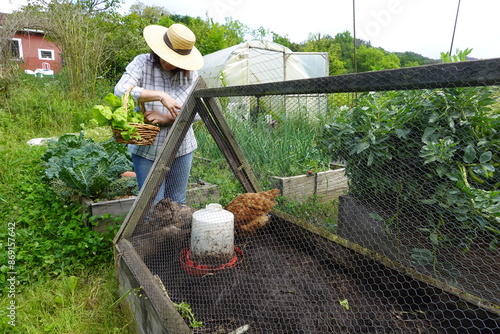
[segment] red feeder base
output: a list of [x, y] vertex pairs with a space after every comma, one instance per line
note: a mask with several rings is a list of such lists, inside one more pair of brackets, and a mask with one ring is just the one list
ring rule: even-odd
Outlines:
[[182, 268], [190, 275], [199, 276], [203, 276], [209, 274], [213, 274], [217, 272], [235, 267], [243, 258], [243, 252], [238, 247], [234, 247], [234, 255], [228, 262], [218, 266], [212, 266], [201, 264], [191, 259], [191, 253], [188, 247], [181, 250], [180, 255], [180, 260]]

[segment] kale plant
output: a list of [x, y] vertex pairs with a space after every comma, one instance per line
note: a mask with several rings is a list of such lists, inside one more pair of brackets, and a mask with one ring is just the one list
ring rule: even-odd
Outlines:
[[[45, 180], [49, 182], [58, 193], [63, 196], [70, 196], [74, 195], [87, 197], [92, 199], [101, 198], [109, 198], [111, 193], [116, 197], [118, 184], [128, 188], [136, 186], [124, 182], [120, 176], [124, 172], [133, 169], [129, 152], [124, 145], [116, 143], [112, 140], [98, 143], [87, 137], [86, 139], [82, 132], [80, 135], [68, 134], [62, 136], [56, 141], [49, 141], [47, 150], [41, 159], [45, 162]], [[123, 196], [131, 189], [123, 189]]]

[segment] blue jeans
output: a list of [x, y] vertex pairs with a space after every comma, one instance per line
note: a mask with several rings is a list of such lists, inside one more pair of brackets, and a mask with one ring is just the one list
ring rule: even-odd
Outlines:
[[[166, 198], [170, 198], [175, 202], [182, 204], [186, 204], [186, 195], [193, 155], [193, 153], [188, 153], [188, 154], [178, 157], [173, 161], [171, 168], [161, 186], [153, 202], [153, 205], [162, 199]], [[139, 188], [141, 189], [145, 181], [154, 162], [155, 161], [150, 160], [134, 154], [132, 154], [132, 158]]]

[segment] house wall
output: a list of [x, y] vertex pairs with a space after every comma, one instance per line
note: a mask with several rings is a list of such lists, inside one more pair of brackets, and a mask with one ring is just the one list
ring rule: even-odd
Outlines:
[[42, 69], [48, 67], [56, 74], [62, 69], [62, 60], [60, 48], [53, 43], [44, 38], [43, 34], [38, 32], [22, 31], [15, 34], [14, 39], [20, 40], [22, 52], [21, 56], [22, 58], [21, 69], [34, 71], [37, 69]]

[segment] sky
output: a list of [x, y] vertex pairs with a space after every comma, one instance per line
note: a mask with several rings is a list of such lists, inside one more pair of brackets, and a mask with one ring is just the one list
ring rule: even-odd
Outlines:
[[[260, 27], [289, 38], [292, 42], [300, 43], [306, 40], [312, 34], [329, 35], [333, 37], [338, 33], [349, 31], [354, 35], [354, 27], [357, 38], [370, 42], [373, 47], [380, 47], [391, 52], [411, 51], [433, 59], [439, 59], [440, 53], [458, 49], [463, 50], [470, 47], [473, 51], [469, 56], [481, 59], [500, 57], [500, 30], [495, 22], [499, 21], [500, 1], [496, 0], [309, 0], [305, 1], [251, 0], [140, 0], [145, 5], [164, 7], [169, 13], [204, 18], [209, 17], [220, 23], [225, 23], [225, 18], [229, 17], [255, 29]], [[7, 0], [7, 7], [3, 6], [1, 11], [10, 12], [26, 2], [26, 0]], [[138, 0], [125, 0], [119, 12], [125, 13]], [[460, 5], [455, 33], [454, 29], [459, 1]], [[356, 21], [354, 26], [353, 20], [353, 8], [355, 13]]]

